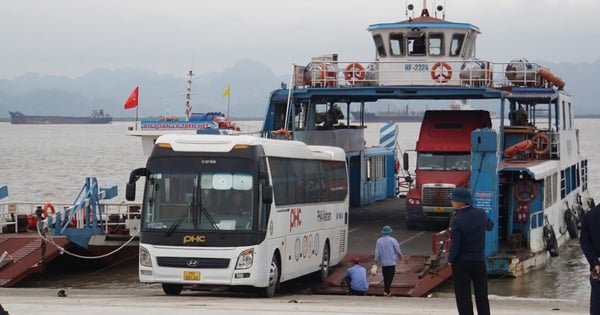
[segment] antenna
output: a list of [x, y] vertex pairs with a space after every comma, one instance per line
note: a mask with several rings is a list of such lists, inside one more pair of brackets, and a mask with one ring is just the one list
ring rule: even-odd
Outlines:
[[186, 90], [187, 91], [186, 95], [186, 99], [185, 110], [186, 121], [189, 121], [190, 116], [192, 108], [191, 103], [191, 94], [192, 78], [193, 74], [192, 70], [189, 70], [188, 75], [188, 81], [187, 79], [188, 86]]

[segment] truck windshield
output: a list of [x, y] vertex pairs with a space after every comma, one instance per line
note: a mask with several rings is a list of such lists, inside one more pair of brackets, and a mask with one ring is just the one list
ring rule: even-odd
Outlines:
[[234, 161], [217, 161], [213, 159], [208, 164], [196, 163], [190, 163], [190, 169], [172, 160], [169, 164], [159, 163], [154, 168], [150, 164], [151, 174], [146, 181], [142, 228], [152, 230], [162, 230], [169, 235], [175, 230], [196, 231], [247, 231], [252, 229], [255, 205], [254, 190], [254, 182], [249, 163], [241, 159]]
[[451, 155], [447, 154], [421, 153], [417, 153], [417, 170], [451, 171], [469, 171], [471, 168], [471, 159], [470, 154], [455, 154]]

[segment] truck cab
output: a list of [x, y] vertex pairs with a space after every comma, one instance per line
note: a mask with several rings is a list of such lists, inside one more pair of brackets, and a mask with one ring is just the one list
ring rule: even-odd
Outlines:
[[[406, 198], [407, 211], [406, 220], [407, 228], [411, 229], [422, 228], [436, 228], [440, 225], [447, 226], [453, 210], [450, 203], [450, 195], [453, 189], [457, 187], [469, 188], [471, 172], [471, 132], [476, 129], [491, 128], [491, 120], [489, 112], [484, 110], [430, 110], [425, 112], [415, 150], [416, 154], [415, 181], [408, 191]], [[405, 168], [408, 168], [408, 164], [405, 160]]]

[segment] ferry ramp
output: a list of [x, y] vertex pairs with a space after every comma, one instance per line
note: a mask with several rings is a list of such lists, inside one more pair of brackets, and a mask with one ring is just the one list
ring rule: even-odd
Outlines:
[[[60, 250], [55, 246], [44, 243], [40, 237], [36, 235], [10, 235], [10, 237], [0, 234], [0, 255], [2, 255], [2, 259], [0, 259], [0, 287], [9, 287], [14, 285], [28, 276], [35, 273], [39, 273], [45, 271], [45, 265], [57, 257], [61, 254]], [[65, 236], [53, 237], [53, 240], [56, 244], [66, 249], [70, 248], [72, 244]]]

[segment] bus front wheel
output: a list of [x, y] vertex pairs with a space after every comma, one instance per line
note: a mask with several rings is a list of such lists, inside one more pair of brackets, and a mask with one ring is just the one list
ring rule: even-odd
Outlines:
[[163, 290], [166, 295], [178, 295], [181, 293], [183, 286], [179, 284], [175, 284], [163, 283], [162, 286]]
[[275, 292], [279, 285], [280, 273], [280, 264], [277, 255], [274, 255], [271, 262], [269, 266], [268, 275], [268, 286], [263, 288], [259, 288], [259, 295], [263, 297], [274, 297]]

